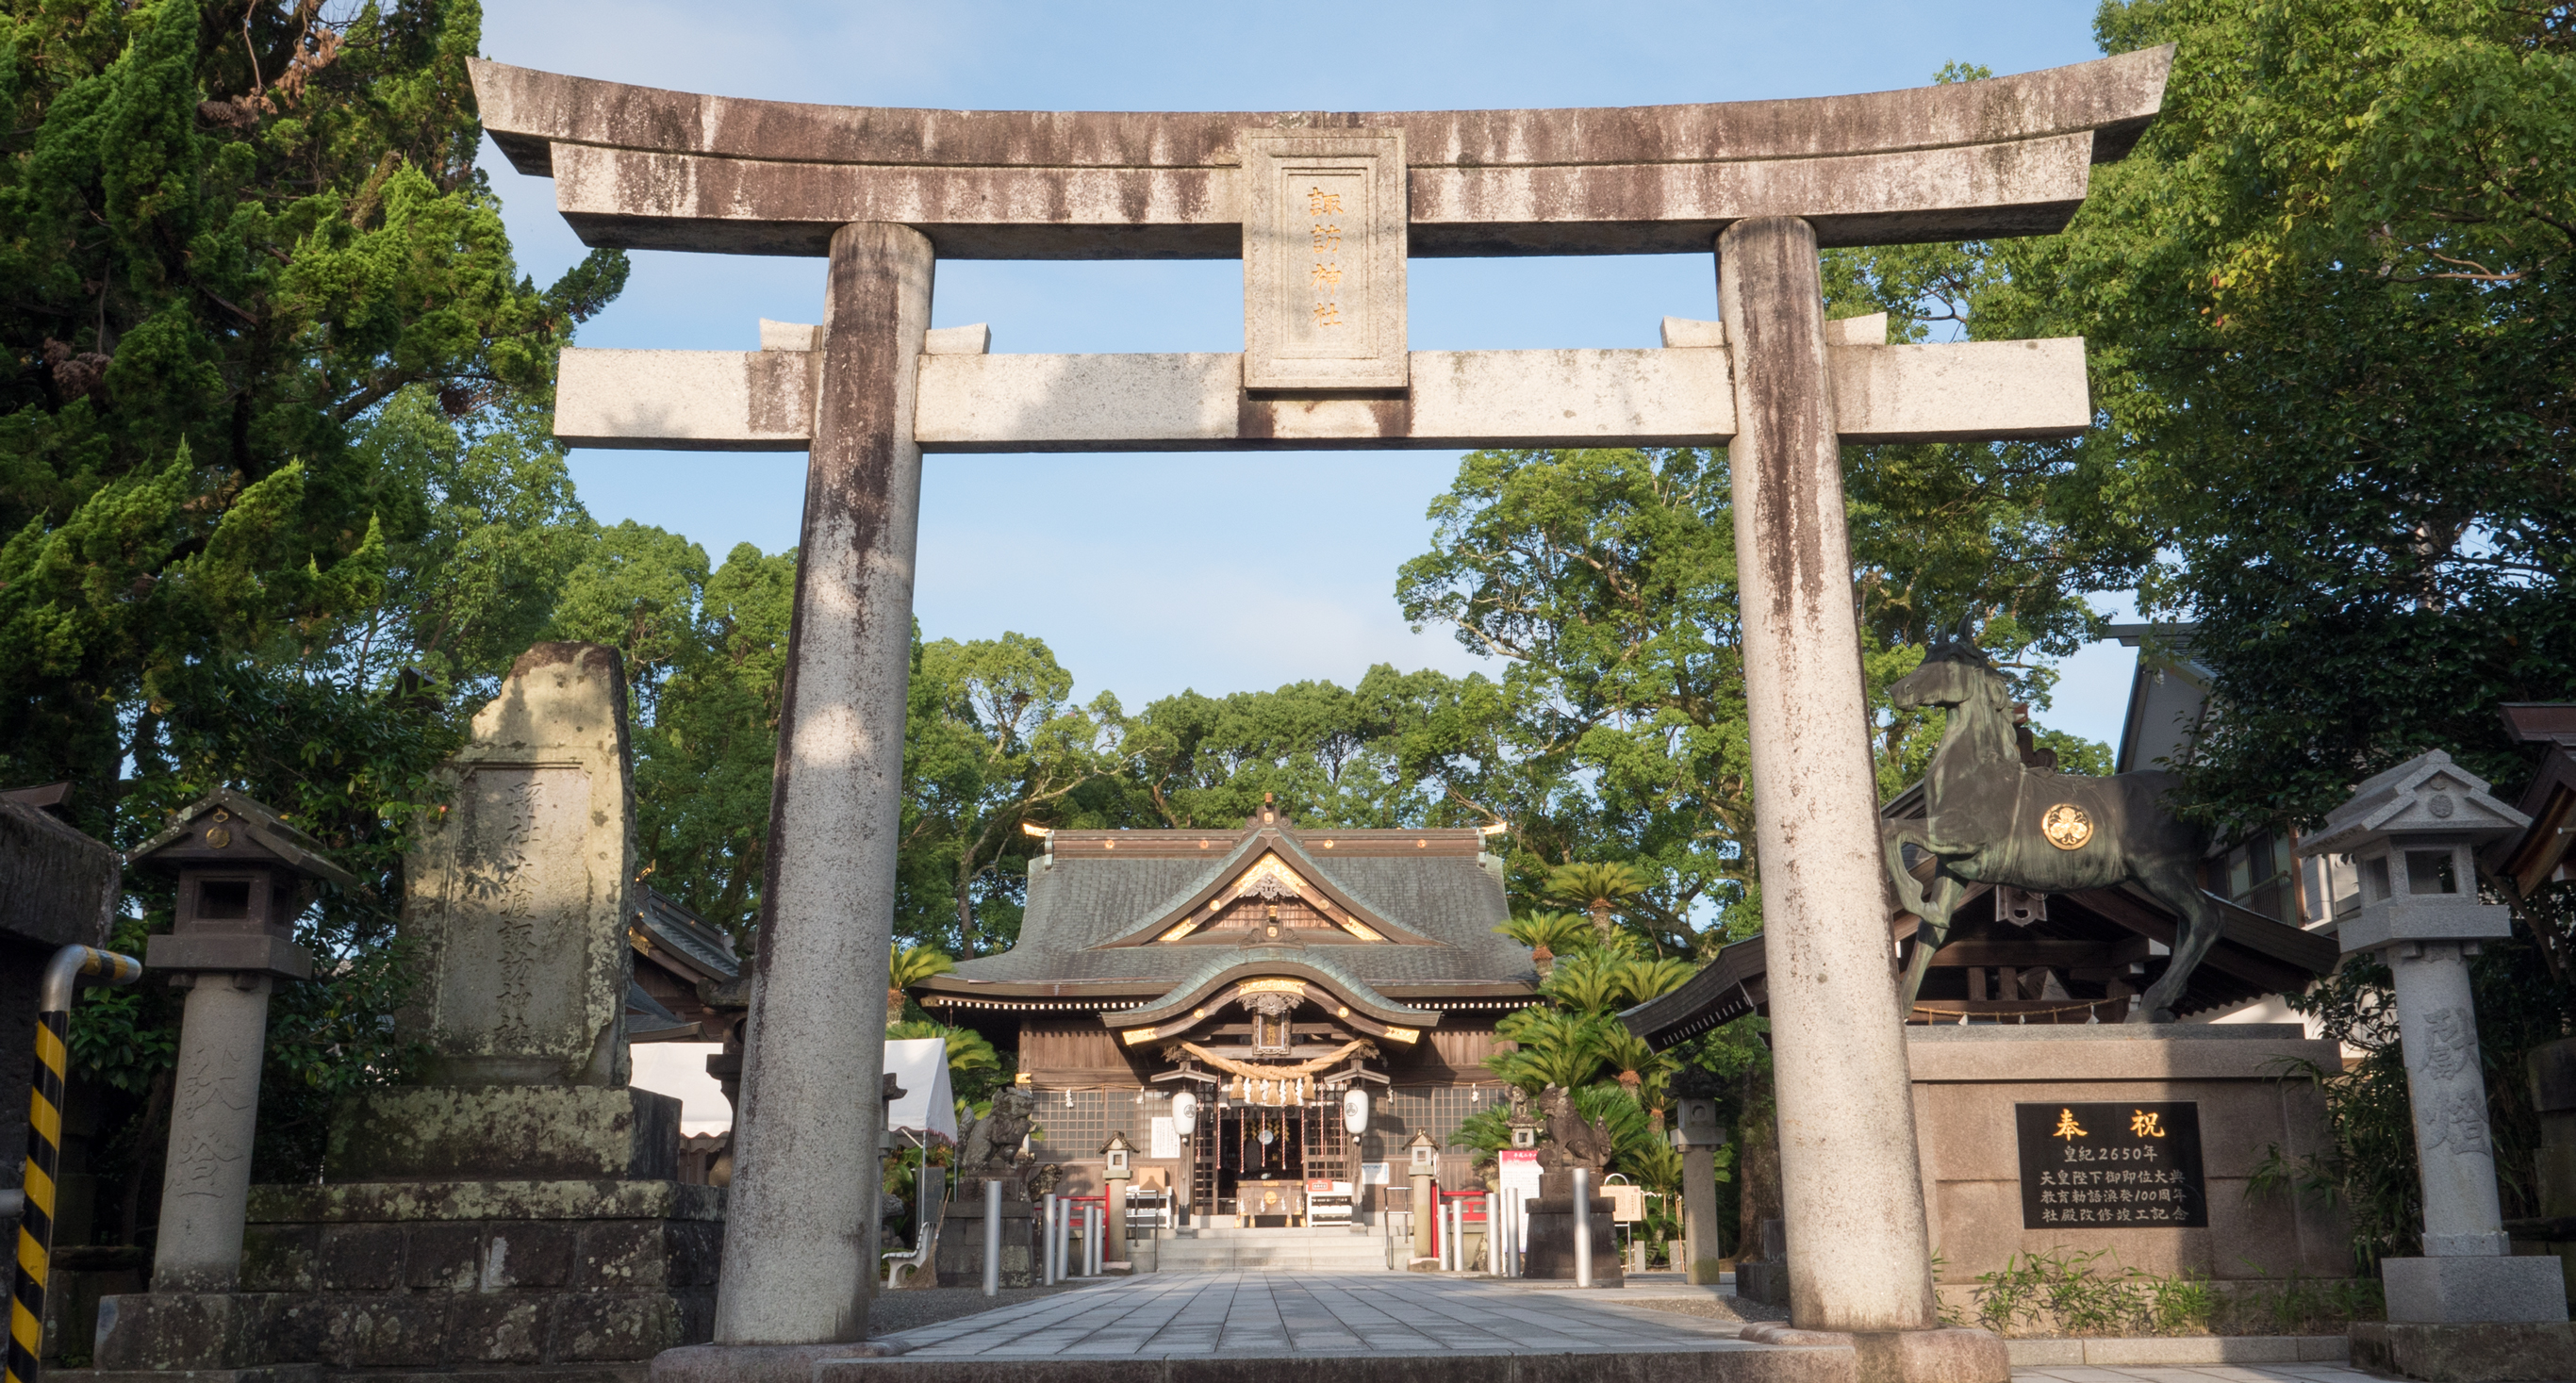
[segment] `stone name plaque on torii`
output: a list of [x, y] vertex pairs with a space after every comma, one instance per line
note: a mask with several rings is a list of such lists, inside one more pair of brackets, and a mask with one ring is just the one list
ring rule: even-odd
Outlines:
[[[2158, 112], [2173, 50], [2165, 47], [2009, 78], [1859, 96], [1624, 109], [1374, 113], [957, 112], [821, 106], [674, 93], [475, 62], [483, 124], [521, 172], [555, 178], [560, 213], [591, 246], [822, 256], [828, 264], [821, 326], [763, 325], [757, 352], [566, 351], [556, 432], [574, 445], [809, 451], [809, 470], [768, 863], [713, 1357], [684, 1365], [737, 1377], [803, 1377], [813, 1355], [757, 1348], [862, 1339], [872, 1275], [863, 1271], [884, 985], [892, 902], [922, 453], [1716, 445], [1730, 448], [1761, 877], [1766, 907], [1792, 1318], [1801, 1329], [1850, 1333], [1865, 1377], [1997, 1381], [2009, 1371], [1999, 1338], [1939, 1328], [1921, 1183], [1887, 1169], [1916, 1166], [1907, 1065], [1883, 927], [1877, 813], [1839, 464], [1844, 442], [2070, 437], [2091, 422], [2080, 340], [1888, 346], [1882, 319], [1823, 320], [1818, 248], [2055, 233], [2084, 200], [2091, 165], [2122, 157]], [[982, 327], [929, 330], [934, 262], [938, 259], [1241, 258], [1245, 267], [1246, 349], [1221, 354], [993, 355]], [[1668, 319], [1656, 350], [1408, 352], [1403, 273], [1408, 257], [1713, 253], [1721, 324]]]

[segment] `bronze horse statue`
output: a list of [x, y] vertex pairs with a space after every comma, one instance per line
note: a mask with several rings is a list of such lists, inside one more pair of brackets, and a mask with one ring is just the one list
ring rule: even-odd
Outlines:
[[[1956, 638], [1935, 634], [1922, 665], [1890, 687], [1897, 708], [1945, 707], [1949, 718], [1925, 779], [1926, 818], [1882, 823], [1885, 859], [1899, 904], [1923, 920], [1901, 996], [1909, 1013], [1933, 955], [1946, 940], [1953, 911], [1971, 883], [2006, 885], [2042, 894], [2098, 889], [2134, 882], [2182, 919], [2167, 969], [2130, 1012], [2128, 1022], [2175, 1022], [2174, 1006], [2191, 974], [2219, 936], [2222, 918], [2198, 880], [2211, 837], [2162, 806], [2180, 777], [2165, 771], [2128, 772], [2106, 778], [2059, 773], [2026, 764], [2017, 743], [2008, 683], [1970, 640], [1965, 620]], [[1937, 867], [1927, 882], [1906, 866], [1908, 845], [1932, 857]]]

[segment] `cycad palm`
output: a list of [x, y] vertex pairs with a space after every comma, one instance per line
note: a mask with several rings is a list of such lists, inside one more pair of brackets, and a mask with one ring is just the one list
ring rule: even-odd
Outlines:
[[1678, 987], [1699, 968], [1689, 961], [1674, 957], [1631, 960], [1624, 971], [1626, 983], [1626, 1002], [1631, 1005], [1642, 1003], [1665, 994]]
[[1553, 1008], [1535, 1007], [1513, 1013], [1497, 1024], [1497, 1035], [1515, 1044], [1515, 1049], [1489, 1057], [1486, 1065], [1504, 1080], [1534, 1094], [1552, 1085], [1578, 1089], [1594, 1080], [1605, 1064], [1604, 1050], [1612, 1020], [1600, 1015], [1576, 1014]]
[[1599, 938], [1608, 940], [1616, 912], [1630, 899], [1644, 893], [1651, 881], [1641, 872], [1625, 864], [1613, 862], [1586, 862], [1561, 865], [1550, 872], [1546, 887], [1548, 896], [1585, 909]]
[[1635, 963], [1607, 949], [1590, 949], [1559, 960], [1540, 989], [1542, 993], [1568, 1009], [1585, 1015], [1605, 1013], [1624, 1006], [1631, 984], [1630, 967]]
[[955, 963], [952, 957], [931, 946], [922, 943], [890, 953], [886, 1016], [889, 1023], [901, 1021], [905, 990], [911, 985], [936, 975], [953, 971]]
[[1549, 910], [1528, 913], [1513, 918], [1494, 930], [1533, 950], [1533, 963], [1543, 978], [1551, 973], [1554, 961], [1558, 958], [1595, 945], [1596, 938], [1585, 917], [1577, 913]]
[[885, 1035], [891, 1040], [942, 1039], [945, 1045], [945, 1061], [953, 1074], [998, 1068], [1000, 1061], [999, 1053], [987, 1039], [972, 1030], [949, 1027], [929, 1021], [911, 1021], [890, 1025]]

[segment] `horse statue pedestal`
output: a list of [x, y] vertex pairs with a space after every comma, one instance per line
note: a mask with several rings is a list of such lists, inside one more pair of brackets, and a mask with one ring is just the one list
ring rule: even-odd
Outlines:
[[2324, 1095], [2303, 1069], [2340, 1070], [2338, 1044], [2309, 1038], [2298, 1024], [2186, 1023], [2169, 1025], [2037, 1024], [1914, 1025], [1906, 1030], [1928, 1211], [1944, 1263], [1939, 1288], [1946, 1307], [1967, 1307], [1979, 1274], [2002, 1271], [2014, 1255], [2108, 1251], [2104, 1262], [2157, 1274], [2199, 1273], [2220, 1286], [2291, 1277], [2342, 1279], [2352, 1275], [2348, 1227], [2337, 1207], [2284, 1193], [2248, 1197], [2249, 1181], [2273, 1148], [2289, 1159], [2332, 1147]]

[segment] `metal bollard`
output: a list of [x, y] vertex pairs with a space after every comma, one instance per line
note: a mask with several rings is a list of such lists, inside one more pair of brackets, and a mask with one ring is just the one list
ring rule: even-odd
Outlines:
[[1087, 1206], [1085, 1210], [1086, 1252], [1085, 1256], [1086, 1276], [1097, 1277], [1103, 1275], [1106, 1256], [1104, 1252], [1105, 1210], [1099, 1206]]
[[1591, 1288], [1594, 1284], [1591, 1229], [1589, 1203], [1590, 1197], [1589, 1168], [1573, 1168], [1573, 1239], [1575, 1260], [1575, 1283], [1578, 1288]]
[[985, 1222], [982, 1296], [997, 1297], [1000, 1286], [1002, 1183], [988, 1178], [984, 1185]]
[[1043, 1216], [1039, 1228], [1042, 1262], [1041, 1285], [1052, 1286], [1058, 1279], [1059, 1268], [1058, 1211], [1058, 1195], [1048, 1192], [1043, 1201]]
[[1486, 1192], [1477, 1199], [1486, 1229], [1486, 1237], [1484, 1241], [1484, 1271], [1489, 1275], [1499, 1275], [1497, 1247], [1497, 1218], [1495, 1211], [1496, 1196], [1491, 1192]]
[[122, 987], [142, 977], [143, 966], [130, 956], [72, 944], [57, 951], [44, 972], [41, 985], [24, 1179], [24, 1209], [19, 1228], [17, 1262], [5, 1371], [6, 1383], [35, 1383], [39, 1373], [55, 1211], [67, 1052], [68, 1018], [76, 986], [83, 977]]

